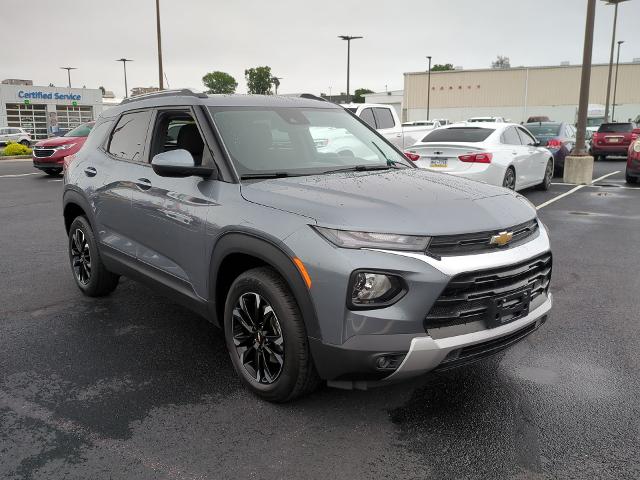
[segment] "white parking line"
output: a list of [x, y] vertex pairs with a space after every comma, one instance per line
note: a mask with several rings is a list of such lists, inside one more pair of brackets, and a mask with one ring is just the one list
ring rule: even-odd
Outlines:
[[549, 200], [535, 207], [538, 210], [547, 206], [562, 198], [563, 198], [585, 187], [593, 185], [594, 183], [602, 180], [610, 176], [620, 173], [620, 171], [615, 171], [610, 173], [609, 173], [598, 178], [592, 181], [591, 184], [585, 185], [578, 185], [572, 189]]
[[28, 176], [33, 175], [38, 175], [41, 173], [39, 172], [31, 172], [33, 173], [14, 174], [12, 174], [0, 175], [0, 178], [12, 178]]

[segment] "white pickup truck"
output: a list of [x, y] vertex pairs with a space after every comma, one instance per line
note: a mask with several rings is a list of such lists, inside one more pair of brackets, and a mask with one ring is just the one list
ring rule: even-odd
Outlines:
[[402, 126], [401, 122], [394, 107], [382, 104], [355, 103], [341, 105], [353, 113], [376, 130], [388, 140], [402, 150], [407, 148], [422, 140], [429, 132], [433, 130], [433, 126]]

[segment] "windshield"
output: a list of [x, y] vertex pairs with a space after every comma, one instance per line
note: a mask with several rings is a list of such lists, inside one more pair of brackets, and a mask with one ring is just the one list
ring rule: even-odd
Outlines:
[[629, 123], [608, 123], [606, 124], [602, 124], [598, 130], [599, 133], [627, 133], [633, 131], [633, 124]]
[[63, 137], [87, 137], [91, 131], [95, 123], [86, 123], [75, 128], [66, 133]]
[[535, 136], [540, 137], [546, 137], [557, 136], [560, 134], [560, 130], [561, 124], [527, 124], [523, 125]]
[[211, 113], [240, 176], [263, 175], [308, 175], [352, 168], [390, 168], [400, 166], [413, 167], [402, 155], [359, 121], [342, 109], [266, 107], [210, 107]]
[[456, 142], [475, 143], [483, 141], [496, 130], [495, 129], [475, 127], [453, 127], [451, 128], [445, 128], [432, 131], [423, 138], [422, 142]]

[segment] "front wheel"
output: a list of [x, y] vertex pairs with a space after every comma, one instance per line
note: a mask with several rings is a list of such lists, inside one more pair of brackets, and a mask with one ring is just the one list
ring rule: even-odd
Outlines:
[[98, 297], [108, 295], [117, 287], [119, 277], [106, 269], [102, 262], [95, 238], [88, 220], [83, 215], [75, 218], [70, 227], [68, 246], [70, 263], [76, 284], [83, 294], [92, 297]]
[[550, 187], [552, 180], [554, 172], [553, 160], [549, 159], [546, 167], [543, 180], [537, 187], [540, 190], [544, 191], [548, 191]]
[[625, 179], [626, 183], [630, 184], [634, 184], [637, 183], [638, 177], [631, 176], [628, 172], [625, 172]]
[[243, 382], [252, 392], [269, 401], [276, 402], [285, 402], [311, 392], [318, 385], [319, 381], [310, 353], [307, 335], [302, 316], [294, 297], [283, 278], [271, 268], [263, 267], [249, 270], [241, 274], [233, 283], [229, 290], [225, 304], [224, 327], [226, 344], [234, 367]]
[[513, 190], [515, 190], [516, 180], [515, 171], [513, 167], [508, 167], [505, 173], [505, 175], [503, 181], [503, 187]]

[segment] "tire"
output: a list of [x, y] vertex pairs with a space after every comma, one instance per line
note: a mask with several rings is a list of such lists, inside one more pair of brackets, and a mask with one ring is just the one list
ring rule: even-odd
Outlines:
[[28, 147], [30, 146], [30, 142], [28, 140], [24, 139], [19, 142], [19, 143], [24, 146]]
[[515, 190], [516, 182], [515, 170], [512, 166], [508, 167], [505, 173], [502, 186], [509, 189], [514, 190]]
[[63, 169], [48, 169], [44, 172], [48, 175], [54, 177], [54, 176], [58, 176], [61, 174], [62, 170]]
[[596, 158], [596, 161], [606, 161], [606, 155], [598, 155], [594, 158]]
[[554, 174], [554, 167], [553, 160], [549, 159], [546, 166], [543, 181], [536, 187], [538, 190], [547, 191], [549, 190]]
[[638, 180], [638, 177], [634, 177], [629, 174], [628, 172], [625, 172], [625, 179], [626, 183], [631, 184], [636, 184]]
[[306, 330], [302, 316], [294, 297], [285, 281], [279, 274], [269, 267], [261, 267], [246, 271], [236, 278], [229, 290], [225, 303], [224, 324], [225, 340], [234, 368], [246, 387], [255, 394], [271, 402], [286, 402], [307, 394], [314, 390], [320, 382], [311, 357]]
[[83, 215], [74, 219], [69, 230], [68, 252], [72, 271], [76, 284], [83, 294], [90, 297], [101, 297], [109, 294], [117, 287], [119, 276], [108, 271], [102, 262], [95, 237], [88, 221]]

